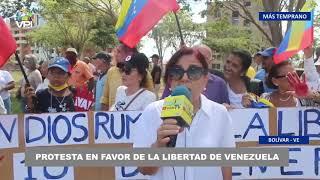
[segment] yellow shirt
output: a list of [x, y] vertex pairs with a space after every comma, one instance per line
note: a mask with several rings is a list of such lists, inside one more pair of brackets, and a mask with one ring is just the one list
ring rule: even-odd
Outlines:
[[252, 66], [250, 66], [247, 71], [246, 73], [246, 77], [247, 75], [250, 79], [254, 79], [254, 78], [256, 74], [256, 72]]
[[[113, 66], [108, 71], [106, 76], [105, 84], [102, 97], [101, 96], [100, 103], [101, 103], [109, 107], [113, 105], [115, 102], [116, 92], [118, 87], [122, 85], [122, 81], [121, 74], [118, 68], [119, 67]], [[153, 92], [153, 83], [151, 75], [149, 71], [148, 72], [147, 77], [147, 81], [146, 83], [147, 89]]]

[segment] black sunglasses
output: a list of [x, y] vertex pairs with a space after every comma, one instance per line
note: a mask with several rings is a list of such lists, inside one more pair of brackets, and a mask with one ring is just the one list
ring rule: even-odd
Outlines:
[[288, 76], [286, 75], [279, 75], [274, 77], [278, 79], [279, 78], [283, 78]]
[[198, 66], [192, 65], [186, 70], [179, 66], [175, 66], [169, 69], [169, 77], [174, 80], [181, 80], [183, 77], [186, 72], [188, 78], [191, 80], [198, 80], [203, 76], [201, 75], [205, 75], [207, 72], [208, 71], [203, 68]]
[[119, 69], [121, 73], [125, 73], [126, 75], [130, 75], [130, 74], [132, 71], [133, 67], [128, 65], [124, 65], [120, 67], [119, 68]]

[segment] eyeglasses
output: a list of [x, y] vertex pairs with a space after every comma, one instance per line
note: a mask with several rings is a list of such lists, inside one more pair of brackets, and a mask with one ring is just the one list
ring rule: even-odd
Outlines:
[[188, 77], [191, 80], [198, 80], [202, 77], [201, 76], [207, 73], [207, 72], [208, 71], [201, 67], [193, 65], [192, 65], [186, 70], [185, 71], [182, 67], [178, 66], [173, 67], [169, 69], [168, 73], [170, 78], [172, 78], [174, 80], [181, 80], [186, 72]]
[[278, 79], [280, 78], [284, 78], [288, 76], [286, 75], [279, 75], [277, 76], [274, 77]]
[[120, 73], [125, 73], [126, 75], [130, 75], [133, 70], [135, 70], [135, 68], [130, 66], [125, 65], [121, 67], [119, 67]]

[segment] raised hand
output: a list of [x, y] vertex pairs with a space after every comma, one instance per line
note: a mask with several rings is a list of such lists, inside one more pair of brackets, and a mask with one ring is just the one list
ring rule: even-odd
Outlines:
[[306, 79], [304, 75], [302, 79], [303, 80], [301, 80], [296, 72], [290, 73], [290, 71], [287, 75], [288, 81], [293, 88], [294, 88], [295, 92], [295, 94], [299, 97], [306, 97], [308, 95], [309, 89], [306, 83]]

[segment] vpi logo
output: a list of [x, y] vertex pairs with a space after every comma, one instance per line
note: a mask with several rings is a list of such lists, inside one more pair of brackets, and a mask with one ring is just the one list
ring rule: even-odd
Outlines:
[[32, 28], [33, 26], [33, 16], [32, 12], [31, 12], [26, 8], [22, 8], [22, 9], [18, 11], [15, 15], [15, 19], [17, 27], [20, 28]]

